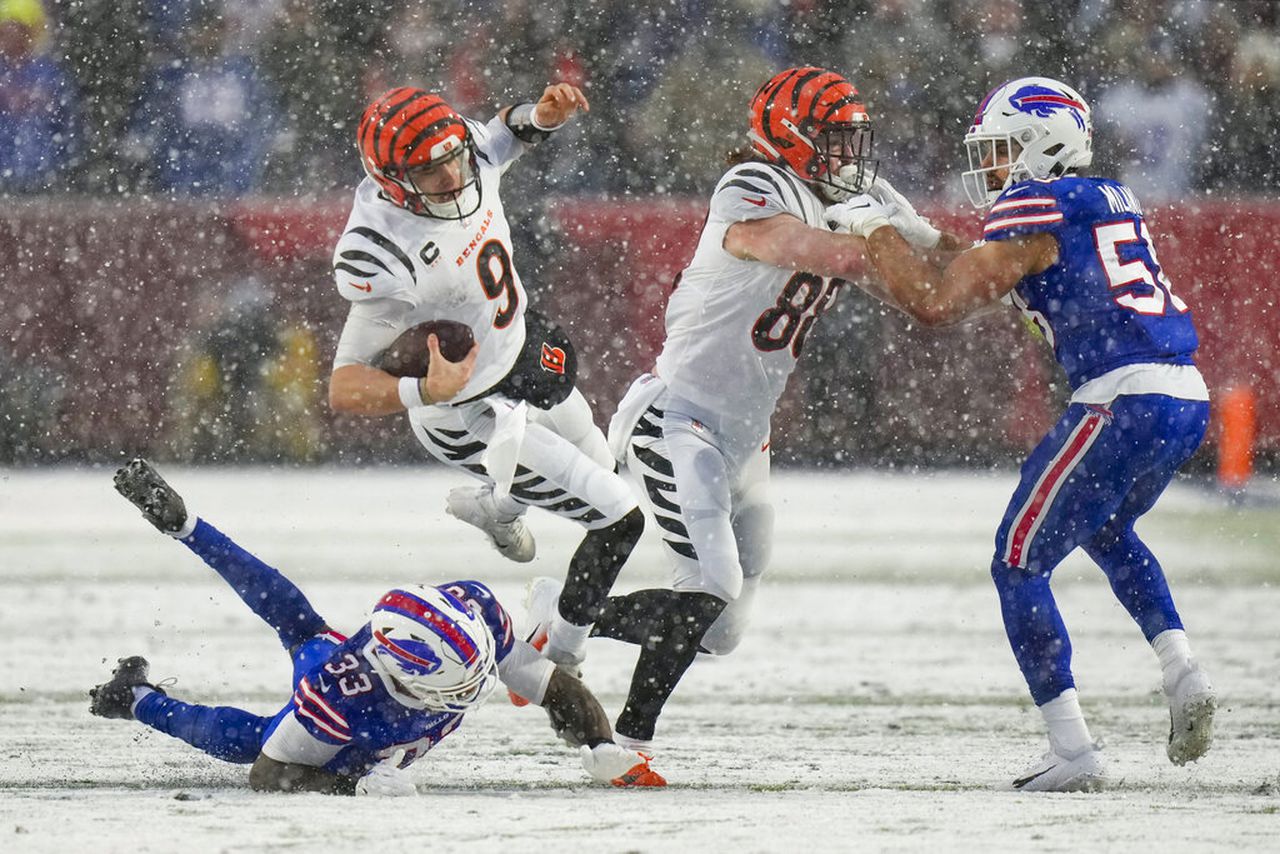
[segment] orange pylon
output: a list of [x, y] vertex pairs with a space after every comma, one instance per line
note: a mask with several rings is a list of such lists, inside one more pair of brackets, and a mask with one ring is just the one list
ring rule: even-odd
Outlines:
[[1237, 491], [1244, 489], [1251, 477], [1253, 465], [1253, 449], [1256, 433], [1256, 395], [1251, 387], [1229, 387], [1220, 396], [1219, 402], [1218, 481], [1223, 489]]

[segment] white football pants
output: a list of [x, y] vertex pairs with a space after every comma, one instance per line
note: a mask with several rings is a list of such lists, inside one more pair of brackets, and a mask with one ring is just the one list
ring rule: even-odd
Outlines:
[[704, 637], [702, 647], [715, 654], [726, 654], [736, 647], [745, 628], [756, 589], [770, 559], [774, 513], [769, 498], [770, 458], [766, 440], [732, 435], [731, 430], [716, 430], [708, 414], [663, 390], [636, 419], [627, 448], [627, 469], [640, 483], [674, 568], [674, 590], [711, 593], [729, 604]]
[[[565, 401], [547, 411], [528, 406], [528, 417], [519, 446], [515, 475], [509, 497], [518, 505], [540, 507], [591, 529], [604, 528], [618, 521], [638, 505], [627, 483], [614, 470], [614, 461], [585, 399], [576, 388]], [[495, 414], [487, 398], [455, 407], [433, 406], [410, 410], [409, 421], [416, 437], [434, 458], [492, 484], [483, 459], [494, 432]]]

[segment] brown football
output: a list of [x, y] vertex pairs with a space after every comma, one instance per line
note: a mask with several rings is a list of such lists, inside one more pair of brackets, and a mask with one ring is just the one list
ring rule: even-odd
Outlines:
[[439, 320], [425, 322], [406, 330], [382, 353], [375, 366], [396, 377], [422, 377], [426, 375], [430, 357], [427, 341], [431, 334], [437, 335], [441, 354], [450, 361], [459, 361], [465, 357], [475, 342], [471, 327], [455, 321]]

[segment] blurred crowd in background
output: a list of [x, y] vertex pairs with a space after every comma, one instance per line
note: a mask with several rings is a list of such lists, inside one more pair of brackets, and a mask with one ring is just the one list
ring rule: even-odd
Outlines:
[[[687, 254], [625, 267], [628, 224], [602, 235], [591, 259], [581, 243], [556, 232], [556, 200], [586, 196], [638, 210], [672, 196], [684, 244], [692, 240], [727, 153], [745, 143], [749, 99], [759, 85], [783, 67], [811, 63], [841, 71], [859, 87], [872, 116], [882, 174], [936, 211], [959, 205], [964, 133], [984, 92], [1012, 77], [1039, 74], [1068, 81], [1095, 106], [1095, 170], [1122, 179], [1148, 204], [1207, 197], [1275, 199], [1280, 180], [1273, 151], [1280, 122], [1280, 3], [1260, 0], [632, 0], [0, 0], [0, 295], [7, 302], [0, 342], [0, 463], [105, 459], [126, 449], [197, 461], [410, 460], [417, 451], [399, 419], [335, 422], [324, 402], [329, 361], [346, 305], [332, 291], [327, 245], [305, 259], [274, 263], [228, 219], [229, 206], [275, 205], [301, 221], [336, 228], [361, 174], [353, 133], [365, 103], [392, 86], [417, 85], [443, 94], [460, 112], [484, 120], [505, 104], [535, 99], [550, 81], [570, 81], [586, 91], [592, 108], [506, 174], [502, 189], [522, 276], [535, 303], [554, 292], [566, 326], [591, 349], [598, 374], [583, 379], [600, 419], [611, 414], [620, 378], [650, 355], [635, 329], [600, 330], [588, 303], [612, 300], [620, 317], [640, 288], [665, 290]], [[1015, 388], [1032, 400], [1065, 396], [1046, 347], [1025, 348], [1016, 328], [924, 337], [850, 287], [812, 337], [777, 424], [779, 460], [808, 464], [985, 464], [1013, 459], [1042, 427], [1026, 405], [1004, 406]], [[1265, 322], [1267, 290], [1250, 310]]]
[[592, 99], [592, 116], [572, 131], [572, 142], [537, 154], [554, 191], [615, 194], [703, 193], [719, 174], [724, 153], [742, 142], [748, 97], [773, 72], [793, 64], [816, 64], [842, 71], [862, 90], [876, 123], [878, 152], [897, 183], [926, 195], [950, 196], [962, 155], [961, 138], [983, 92], [1008, 78], [1033, 74], [1059, 77], [1077, 87], [1095, 106], [1101, 156], [1095, 167], [1130, 183], [1144, 200], [1158, 202], [1192, 192], [1264, 192], [1280, 183], [1271, 149], [1280, 117], [1280, 4], [1266, 0], [762, 0], [435, 0], [408, 3], [385, 0], [0, 0], [0, 140], [0, 189], [4, 193], [239, 195], [249, 193], [297, 195], [349, 188], [361, 177], [352, 148], [353, 129], [364, 103], [391, 85], [416, 84], [442, 93], [464, 113], [483, 118], [505, 103], [533, 98], [553, 79], [578, 83]]

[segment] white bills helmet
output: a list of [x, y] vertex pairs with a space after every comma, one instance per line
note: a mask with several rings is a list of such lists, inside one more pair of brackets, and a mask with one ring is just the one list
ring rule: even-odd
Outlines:
[[[965, 138], [969, 168], [961, 177], [969, 200], [977, 207], [989, 206], [1009, 186], [1027, 180], [1059, 177], [1069, 170], [1091, 165], [1093, 127], [1090, 109], [1078, 92], [1063, 83], [1044, 77], [1026, 77], [1007, 82], [988, 93], [981, 103]], [[991, 173], [1008, 165], [1008, 175], [1001, 186], [995, 187]]]
[[375, 668], [429, 710], [443, 712], [465, 712], [482, 705], [497, 683], [496, 644], [492, 633], [483, 620], [458, 599], [439, 588], [416, 586], [388, 591], [376, 604], [370, 622], [371, 640], [365, 654]]

